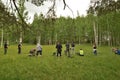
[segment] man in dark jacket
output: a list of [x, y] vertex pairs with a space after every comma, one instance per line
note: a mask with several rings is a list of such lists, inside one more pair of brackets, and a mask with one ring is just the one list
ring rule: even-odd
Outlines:
[[75, 53], [74, 49], [75, 51], [75, 45], [73, 41], [71, 44], [71, 53], [74, 54]]
[[4, 54], [6, 54], [7, 53], [8, 45], [6, 41], [4, 44]]
[[18, 54], [22, 53], [21, 52], [21, 48], [22, 44], [20, 42], [18, 45]]
[[69, 58], [70, 56], [70, 45], [68, 41], [65, 46], [66, 46], [66, 53]]
[[57, 57], [59, 53], [61, 57], [62, 47], [62, 46], [59, 41], [56, 46], [57, 52]]

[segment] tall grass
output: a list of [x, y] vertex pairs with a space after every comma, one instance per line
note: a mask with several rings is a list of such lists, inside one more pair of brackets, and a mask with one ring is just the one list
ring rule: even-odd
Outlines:
[[28, 53], [30, 49], [35, 47], [35, 45], [23, 45], [22, 48], [22, 54], [18, 54], [17, 51], [17, 45], [11, 45], [10, 47], [9, 45], [8, 53], [5, 55], [4, 56], [3, 49], [4, 48], [0, 48], [0, 80], [119, 80], [120, 78], [120, 55], [115, 55], [115, 54], [111, 52], [111, 48], [106, 46], [104, 46], [98, 47], [98, 54], [96, 57], [92, 52], [92, 46], [90, 45], [76, 45], [75, 51], [78, 52], [81, 47], [84, 51], [85, 56], [79, 56], [74, 54], [73, 53], [71, 58], [70, 58], [64, 55], [65, 45], [63, 45], [62, 56], [60, 57], [52, 56], [52, 53], [56, 51], [55, 46], [56, 45], [44, 45], [43, 48], [43, 55], [41, 56], [28, 57]]

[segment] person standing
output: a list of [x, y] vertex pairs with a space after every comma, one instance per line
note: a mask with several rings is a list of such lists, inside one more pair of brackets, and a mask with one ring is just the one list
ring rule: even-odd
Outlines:
[[59, 54], [61, 57], [62, 48], [62, 46], [59, 41], [56, 46], [57, 52], [57, 58]]
[[93, 45], [93, 51], [94, 55], [97, 55], [97, 47], [95, 43]]
[[4, 44], [4, 54], [7, 54], [8, 45], [6, 41]]
[[42, 46], [38, 43], [36, 48], [37, 52], [36, 55], [38, 56], [39, 53], [41, 57], [42, 55]]
[[65, 46], [66, 46], [66, 53], [69, 58], [70, 56], [70, 45], [68, 41]]
[[75, 53], [74, 48], [75, 50], [75, 45], [73, 41], [71, 44], [71, 50], [73, 54]]
[[21, 54], [21, 48], [22, 44], [20, 42], [18, 45], [18, 54]]

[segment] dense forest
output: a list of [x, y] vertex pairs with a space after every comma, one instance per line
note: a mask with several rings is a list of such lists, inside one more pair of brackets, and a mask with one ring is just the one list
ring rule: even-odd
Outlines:
[[[8, 41], [11, 44], [17, 43], [20, 41], [24, 43], [35, 44], [38, 42], [39, 42], [42, 44], [54, 44], [58, 41], [60, 41], [62, 43], [66, 43], [66, 41], [70, 41], [68, 42], [74, 41], [74, 42], [79, 44], [86, 43], [93, 43], [94, 41], [99, 45], [104, 45], [115, 46], [120, 45], [120, 4], [120, 0], [101, 0], [91, 3], [87, 12], [88, 12], [87, 16], [80, 16], [78, 12], [78, 17], [74, 18], [72, 18], [68, 16], [67, 18], [62, 16], [59, 18], [55, 17], [51, 17], [51, 15], [50, 15], [47, 17], [45, 17], [45, 14], [36, 14], [35, 13], [33, 22], [31, 24], [24, 23], [28, 20], [29, 20], [28, 16], [28, 12], [25, 12], [25, 8], [24, 6], [25, 0], [19, 0], [19, 4], [18, 10], [19, 8], [19, 12], [18, 14], [15, 10], [11, 10], [4, 5], [1, 0], [0, 1], [0, 37], [1, 45], [2, 45], [4, 41]], [[53, 13], [54, 12], [52, 16], [55, 16], [55, 12], [53, 9]], [[41, 6], [44, 5], [43, 3]]]

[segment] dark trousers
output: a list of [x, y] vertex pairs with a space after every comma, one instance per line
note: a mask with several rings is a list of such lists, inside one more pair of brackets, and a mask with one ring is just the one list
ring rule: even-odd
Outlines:
[[66, 51], [67, 56], [70, 57], [70, 50], [68, 48]]
[[21, 48], [18, 48], [18, 52], [20, 55], [21, 51]]
[[94, 50], [93, 52], [96, 56], [97, 54], [97, 50]]
[[4, 54], [8, 53], [7, 52], [7, 48], [4, 48]]
[[37, 51], [36, 55], [38, 56], [38, 54], [42, 55], [42, 51]]
[[58, 50], [57, 52], [57, 56], [60, 54], [61, 57], [61, 51]]

